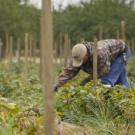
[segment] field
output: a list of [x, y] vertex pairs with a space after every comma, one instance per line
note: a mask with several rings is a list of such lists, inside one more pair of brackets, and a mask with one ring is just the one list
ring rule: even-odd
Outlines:
[[[121, 86], [117, 86], [113, 88], [105, 88], [101, 85], [99, 79], [97, 86], [93, 86], [93, 82], [89, 82], [85, 87], [79, 85], [80, 81], [87, 75], [81, 72], [76, 78], [69, 82], [65, 85], [56, 93], [54, 93], [56, 100], [55, 108], [56, 116], [56, 132], [61, 132], [65, 135], [72, 134], [86, 133], [88, 135], [134, 135], [135, 133], [135, 92], [133, 88], [130, 91], [125, 89]], [[39, 64], [35, 63], [32, 64], [31, 70], [29, 70], [28, 79], [27, 84], [24, 78], [24, 62], [16, 63], [12, 63], [12, 68], [9, 69], [5, 63], [1, 61], [0, 68], [0, 103], [0, 135], [26, 135], [43, 134], [43, 122], [44, 106], [43, 93], [42, 88], [40, 84]], [[134, 58], [131, 62], [132, 66], [129, 63], [129, 73], [132, 87], [134, 86], [134, 74], [130, 71], [132, 71]], [[55, 67], [53, 72], [55, 80], [62, 69], [61, 65], [55, 63]]]
[[[135, 16], [135, 0], [54, 0], [0, 0], [0, 135], [135, 135]], [[97, 79], [101, 72], [105, 75], [105, 71], [112, 67], [113, 61], [123, 54], [126, 65], [126, 52], [127, 48], [125, 45], [129, 47], [133, 56], [126, 67], [131, 87], [130, 91], [121, 85], [117, 85], [114, 87], [107, 88], [102, 84], [100, 79]], [[87, 71], [92, 70], [90, 74], [94, 74], [85, 86], [81, 86], [80, 83], [88, 75], [82, 71], [75, 77], [69, 81], [56, 92], [51, 90], [53, 89], [59, 75], [68, 64], [71, 57], [78, 59], [77, 63], [82, 61]], [[77, 55], [74, 55], [72, 47], [79, 43], [84, 44], [87, 48], [80, 46], [80, 52], [75, 50]], [[122, 80], [120, 75], [119, 77], [118, 82]], [[72, 71], [70, 67], [68, 72]], [[105, 40], [103, 42], [99, 40]]]

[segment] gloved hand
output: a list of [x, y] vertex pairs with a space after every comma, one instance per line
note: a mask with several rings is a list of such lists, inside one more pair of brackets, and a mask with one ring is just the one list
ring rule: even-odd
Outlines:
[[56, 92], [58, 91], [58, 88], [57, 84], [54, 84], [53, 87], [53, 91]]
[[80, 84], [81, 86], [85, 86], [85, 84], [89, 82], [91, 80], [90, 76], [86, 77]]

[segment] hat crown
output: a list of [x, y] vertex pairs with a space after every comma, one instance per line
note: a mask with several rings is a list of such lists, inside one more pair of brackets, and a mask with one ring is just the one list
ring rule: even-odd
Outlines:
[[87, 51], [86, 47], [82, 44], [77, 44], [73, 47], [72, 52], [72, 57], [81, 58], [85, 56]]
[[73, 62], [75, 66], [80, 66], [82, 63], [83, 59], [87, 52], [87, 49], [84, 44], [77, 44], [72, 48], [72, 52]]

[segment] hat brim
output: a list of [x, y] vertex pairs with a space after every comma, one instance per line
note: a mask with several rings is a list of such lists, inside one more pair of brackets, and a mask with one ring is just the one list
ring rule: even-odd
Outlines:
[[73, 60], [72, 66], [73, 65], [75, 67], [80, 67], [82, 65], [83, 61], [84, 60]]

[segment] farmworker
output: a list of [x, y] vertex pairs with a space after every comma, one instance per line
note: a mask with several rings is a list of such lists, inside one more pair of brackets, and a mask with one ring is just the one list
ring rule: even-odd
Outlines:
[[[131, 53], [125, 42], [121, 40], [115, 39], [107, 39], [105, 40], [101, 40], [97, 42], [97, 48], [98, 54], [97, 58], [98, 62], [98, 70], [97, 68], [98, 74], [98, 78], [102, 79], [101, 80], [101, 83], [106, 87], [113, 87], [118, 84], [120, 84], [124, 86], [125, 88], [130, 89], [130, 86], [127, 74], [126, 68], [126, 64], [129, 58], [131, 58]], [[80, 70], [82, 70], [91, 75], [89, 75], [89, 76], [82, 81], [80, 85], [84, 85], [91, 80], [92, 80], [93, 74], [92, 76], [93, 68], [93, 51], [92, 46], [95, 44], [92, 42], [88, 42], [84, 43], [76, 44], [72, 49], [72, 58], [69, 65], [64, 70], [64, 71], [59, 77], [57, 81], [54, 85], [54, 91], [57, 91], [59, 87], [60, 87], [65, 84], [68, 80], [70, 80], [77, 75]]]

